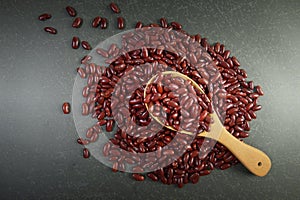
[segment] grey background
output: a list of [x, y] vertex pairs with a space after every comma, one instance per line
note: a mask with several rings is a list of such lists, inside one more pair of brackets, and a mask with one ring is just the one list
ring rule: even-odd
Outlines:
[[[10, 1], [0, 0], [1, 27], [0, 38], [0, 56], [1, 60], [0, 71], [0, 131], [1, 135], [0, 144], [1, 151], [0, 166], [0, 199], [152, 199], [156, 198], [171, 199], [300, 199], [299, 179], [300, 175], [300, 139], [298, 130], [300, 102], [300, 1], [250, 1], [246, 0], [214, 1], [192, 1], [188, 0], [160, 1], [143, 0], [117, 1], [122, 11], [121, 15], [127, 20], [127, 28], [132, 28], [138, 19], [146, 23], [157, 21], [162, 15], [170, 21], [176, 20], [184, 25], [184, 29], [191, 33], [200, 33], [212, 43], [219, 41], [225, 44], [240, 61], [248, 73], [249, 79], [262, 86], [266, 95], [259, 100], [264, 109], [258, 113], [258, 119], [251, 123], [251, 136], [244, 141], [263, 150], [271, 157], [273, 164], [271, 171], [266, 177], [260, 178], [253, 175], [240, 165], [224, 171], [214, 170], [211, 175], [202, 178], [197, 185], [188, 184], [182, 189], [150, 181], [135, 182], [125, 173], [113, 173], [106, 167], [93, 158], [86, 160], [82, 158], [82, 147], [75, 142], [77, 136], [72, 115], [63, 115], [61, 111], [62, 102], [71, 101], [72, 89], [76, 74], [75, 70], [81, 57], [87, 52], [83, 50], [74, 50], [70, 48], [70, 41], [73, 35], [77, 35], [95, 45], [100, 41], [121, 31], [116, 29], [116, 14], [112, 14], [108, 7], [109, 1], [48, 1], [20, 0]], [[73, 29], [69, 26], [73, 19], [67, 16], [64, 9], [70, 3], [86, 21], [81, 29]], [[88, 21], [98, 14], [108, 17], [110, 23], [108, 30], [92, 29]], [[41, 22], [36, 19], [42, 12], [50, 12], [54, 16], [50, 21]], [[42, 30], [45, 25], [54, 25], [58, 30], [58, 35], [49, 35]]]

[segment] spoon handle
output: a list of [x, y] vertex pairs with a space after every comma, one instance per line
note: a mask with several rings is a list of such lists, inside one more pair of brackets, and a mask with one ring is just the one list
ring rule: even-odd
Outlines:
[[265, 176], [269, 171], [271, 167], [271, 161], [270, 159], [264, 152], [242, 142], [237, 139], [229, 133], [227, 131], [224, 127], [221, 133], [219, 136], [218, 141], [228, 148], [236, 157], [249, 171], [258, 176]]

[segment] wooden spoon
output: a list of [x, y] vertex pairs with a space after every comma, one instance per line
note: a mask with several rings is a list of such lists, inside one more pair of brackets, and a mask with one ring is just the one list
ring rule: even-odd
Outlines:
[[[210, 132], [204, 131], [197, 136], [207, 137], [215, 140], [221, 143], [235, 155], [235, 156], [249, 171], [258, 176], [265, 176], [269, 171], [271, 167], [271, 161], [269, 157], [265, 153], [260, 150], [242, 142], [233, 136], [226, 130], [216, 114], [214, 113], [210, 115], [213, 118], [214, 122], [211, 126]], [[183, 74], [173, 71], [162, 72], [163, 75], [172, 74], [173, 77], [180, 77], [186, 80], [189, 80], [194, 87], [204, 94], [203, 90], [199, 86], [196, 82], [191, 79]], [[148, 104], [145, 104], [147, 109], [152, 117], [159, 123], [169, 129], [176, 131], [173, 127], [167, 126], [156, 117], [152, 115], [148, 108]], [[158, 75], [154, 75], [147, 83], [146, 88], [149, 86]], [[186, 134], [193, 135], [193, 133], [184, 130], [180, 130], [180, 132]], [[144, 97], [146, 97], [146, 89], [144, 91]]]

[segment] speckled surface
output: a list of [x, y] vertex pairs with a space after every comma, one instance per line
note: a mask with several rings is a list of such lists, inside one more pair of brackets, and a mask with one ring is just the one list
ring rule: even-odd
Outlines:
[[[133, 181], [127, 173], [114, 173], [94, 159], [84, 160], [81, 156], [81, 147], [75, 143], [76, 133], [72, 116], [63, 115], [60, 109], [62, 101], [71, 101], [73, 83], [75, 78], [75, 70], [80, 58], [85, 54], [84, 50], [74, 50], [70, 48], [71, 36], [75, 34], [95, 45], [100, 41], [121, 31], [116, 29], [116, 14], [112, 14], [108, 7], [109, 1], [35, 1], [31, 0], [19, 1], [1, 1], [0, 2], [1, 29], [0, 34], [1, 53], [0, 78], [0, 132], [1, 136], [0, 145], [1, 150], [0, 169], [0, 199], [159, 199], [300, 199], [299, 179], [300, 175], [300, 135], [299, 131], [300, 89], [300, 1], [232, 1], [194, 1], [186, 0], [162, 1], [116, 1], [122, 11], [121, 15], [127, 20], [127, 28], [132, 28], [138, 19], [146, 23], [156, 21], [163, 16], [171, 21], [175, 20], [185, 25], [184, 29], [191, 33], [200, 33], [211, 42], [221, 41], [239, 60], [251, 79], [263, 87], [266, 95], [259, 100], [264, 109], [258, 113], [258, 119], [251, 123], [251, 136], [244, 141], [265, 151], [272, 158], [273, 166], [269, 174], [264, 178], [255, 177], [240, 165], [224, 171], [214, 170], [211, 175], [202, 178], [197, 185], [188, 184], [182, 189], [153, 182], [148, 180], [142, 183]], [[111, 24], [107, 30], [92, 29], [86, 20], [80, 30], [70, 28], [72, 19], [66, 15], [64, 8], [68, 4], [73, 5], [84, 19], [90, 19], [99, 14], [108, 18]], [[39, 22], [36, 17], [43, 12], [51, 12], [53, 17], [49, 22]], [[45, 25], [52, 25], [58, 28], [58, 35], [49, 35], [42, 30]]]

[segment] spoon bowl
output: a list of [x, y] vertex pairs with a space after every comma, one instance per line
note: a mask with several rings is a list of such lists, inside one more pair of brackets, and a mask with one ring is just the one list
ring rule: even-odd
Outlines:
[[[269, 157], [265, 153], [258, 149], [242, 142], [230, 134], [225, 128], [219, 118], [214, 112], [210, 116], [214, 121], [211, 125], [211, 130], [208, 132], [204, 131], [198, 134], [198, 136], [211, 138], [221, 143], [234, 154], [234, 155], [249, 171], [258, 176], [265, 176], [269, 171], [271, 167], [271, 161]], [[179, 77], [190, 82], [194, 88], [201, 92], [199, 93], [205, 94], [204, 92], [196, 82], [190, 78], [181, 73], [173, 71], [166, 71], [161, 73], [163, 75], [167, 75], [171, 74], [174, 77]], [[145, 103], [146, 108], [152, 117], [159, 123], [167, 128], [171, 130], [176, 131], [173, 127], [165, 125], [159, 118], [155, 116], [149, 111], [149, 107], [147, 103]], [[154, 81], [157, 76], [158, 75], [154, 75], [146, 84], [146, 88]], [[178, 131], [185, 134], [194, 135], [194, 133], [184, 130]], [[146, 97], [146, 89], [144, 91], [144, 97]]]

